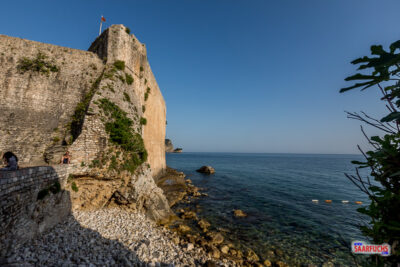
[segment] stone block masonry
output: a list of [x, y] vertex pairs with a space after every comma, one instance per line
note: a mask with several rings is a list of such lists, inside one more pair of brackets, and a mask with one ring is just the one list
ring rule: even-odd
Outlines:
[[[68, 125], [77, 105], [88, 91], [94, 81], [100, 74], [103, 68], [103, 62], [94, 53], [32, 41], [0, 35], [0, 148], [0, 152], [12, 151], [20, 158], [20, 165], [27, 166], [45, 165], [45, 155], [51, 162], [59, 161], [63, 150], [62, 144], [68, 133]], [[36, 71], [29, 71], [23, 72], [19, 71], [18, 66], [23, 58], [34, 60], [39, 53], [45, 55], [47, 60], [58, 68], [58, 72], [51, 72], [47, 75]], [[57, 157], [52, 155], [54, 151], [58, 151]]]
[[[49, 166], [26, 168], [15, 171], [0, 171], [0, 256], [5, 258], [12, 247], [18, 246], [26, 241], [50, 228], [65, 218], [71, 212], [71, 206], [69, 192], [64, 190], [68, 177], [68, 166], [62, 165], [53, 167]], [[51, 192], [49, 191], [44, 195], [43, 191], [58, 182], [61, 186], [60, 190]], [[39, 192], [42, 191], [42, 198], [38, 199]]]
[[[89, 131], [83, 131], [86, 137], [78, 138], [75, 145], [70, 143], [71, 139], [69, 127], [76, 108], [80, 104], [91, 89], [97, 78], [101, 76], [107, 65], [112, 65], [115, 61], [120, 60], [125, 62], [125, 72], [133, 77], [133, 84], [122, 83], [114, 86], [115, 93], [112, 100], [133, 117], [137, 116], [146, 118], [147, 122], [142, 128], [141, 134], [143, 138], [148, 155], [148, 159], [154, 178], [164, 174], [166, 168], [164, 143], [166, 124], [166, 107], [163, 97], [147, 60], [147, 54], [146, 47], [132, 34], [128, 34], [124, 25], [113, 25], [95, 40], [88, 51], [79, 50], [31, 41], [23, 39], [0, 35], [0, 152], [12, 151], [19, 157], [21, 166], [33, 166], [58, 163], [64, 151], [71, 146], [74, 151], [73, 164], [80, 166], [81, 161], [90, 162], [96, 158], [103, 148], [104, 136], [97, 130], [93, 129], [90, 122], [84, 123], [83, 127]], [[24, 58], [34, 60], [39, 53], [43, 54], [50, 63], [57, 67], [57, 71], [46, 73], [35, 71], [21, 72], [18, 66]], [[124, 101], [123, 95], [129, 95], [132, 103]], [[111, 81], [106, 84], [103, 80], [101, 87], [107, 86]], [[89, 114], [86, 110], [85, 118]]]
[[[133, 34], [127, 34], [125, 25], [113, 25], [106, 30], [94, 41], [89, 50], [97, 54], [104, 61], [110, 64], [118, 60], [125, 61], [125, 68], [134, 78], [134, 83], [130, 90], [137, 102], [136, 105], [141, 115], [146, 118], [147, 123], [143, 128], [142, 136], [148, 153], [148, 162], [151, 167], [153, 176], [156, 178], [164, 174], [166, 170], [165, 151], [165, 145], [164, 147], [166, 128], [166, 105], [163, 96], [154, 76], [147, 58], [147, 51], [145, 45], [141, 43]], [[141, 112], [143, 106], [145, 106], [145, 112]], [[148, 97], [144, 98], [147, 92]]]
[[[166, 109], [163, 97], [148, 63], [146, 48], [121, 25], [113, 25], [96, 39], [88, 51], [83, 51], [11, 37], [0, 35], [0, 152], [13, 151], [19, 158], [19, 163], [23, 168], [16, 172], [0, 172], [0, 256], [7, 256], [10, 247], [15, 247], [51, 227], [65, 218], [72, 208], [101, 208], [110, 203], [117, 203], [143, 213], [155, 221], [167, 220], [172, 213], [163, 192], [155, 183], [153, 177], [158, 177], [164, 173], [166, 168], [164, 143], [166, 122]], [[129, 161], [128, 152], [124, 151], [120, 154], [118, 143], [110, 137], [110, 129], [105, 128], [110, 119], [101, 106], [102, 99], [114, 104], [131, 123], [130, 130], [136, 135], [140, 135], [135, 145], [140, 150], [126, 150], [144, 158], [140, 166], [134, 166], [134, 157]], [[57, 165], [66, 149], [71, 152], [71, 165]], [[69, 173], [75, 180], [68, 184]], [[74, 182], [80, 190], [71, 190]], [[47, 164], [54, 166], [37, 167]], [[62, 190], [57, 189], [58, 182]], [[135, 170], [128, 172], [133, 166]]]

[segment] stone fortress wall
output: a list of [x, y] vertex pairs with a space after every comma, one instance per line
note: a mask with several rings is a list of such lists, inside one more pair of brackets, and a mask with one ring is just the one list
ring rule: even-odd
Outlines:
[[[74, 112], [75, 108], [90, 87], [90, 81], [97, 77], [102, 68], [103, 63], [96, 55], [90, 52], [73, 49], [0, 35], [0, 130], [0, 151], [12, 151], [19, 157], [21, 165], [28, 166], [44, 165], [46, 152], [57, 150], [62, 153], [62, 135]], [[35, 58], [39, 52], [45, 55], [59, 67], [59, 72], [52, 72], [47, 75], [36, 72], [30, 72], [20, 73], [17, 67], [22, 57]], [[59, 156], [55, 160], [60, 160]]]
[[[12, 151], [18, 155], [22, 166], [32, 166], [58, 163], [62, 155], [67, 148], [71, 149], [73, 162], [76, 166], [84, 162], [91, 162], [105, 146], [107, 141], [104, 136], [96, 121], [90, 120], [90, 111], [86, 115], [81, 135], [74, 143], [70, 144], [69, 124], [77, 106], [89, 91], [95, 82], [103, 73], [107, 63], [111, 64], [117, 60], [125, 61], [125, 72], [130, 73], [134, 78], [134, 83], [130, 86], [115, 86], [120, 99], [114, 98], [115, 103], [121, 106], [126, 111], [131, 107], [122, 100], [122, 95], [125, 91], [131, 98], [136, 110], [127, 112], [147, 119], [147, 124], [142, 127], [142, 134], [148, 155], [148, 160], [154, 177], [162, 175], [166, 168], [164, 143], [166, 123], [166, 109], [163, 97], [148, 63], [146, 49], [133, 34], [128, 34], [124, 25], [113, 25], [102, 33], [93, 43], [88, 51], [84, 51], [0, 35], [0, 151]], [[46, 56], [48, 60], [58, 67], [59, 71], [46, 74], [36, 72], [29, 72], [21, 73], [18, 68], [18, 64], [24, 57], [35, 58], [39, 52]], [[147, 90], [149, 90], [148, 99], [144, 99]], [[142, 110], [143, 105], [146, 110], [144, 115]]]
[[[164, 144], [166, 123], [166, 109], [164, 100], [147, 60], [146, 48], [122, 25], [113, 25], [102, 33], [91, 46], [89, 52], [0, 35], [0, 152], [12, 151], [19, 157], [20, 171], [0, 172], [0, 216], [1, 258], [8, 250], [9, 246], [17, 245], [44, 231], [65, 218], [72, 208], [88, 204], [86, 208], [101, 208], [118, 196], [118, 202], [145, 214], [150, 218], [157, 221], [171, 216], [170, 208], [162, 190], [156, 185], [153, 179], [163, 175], [166, 169]], [[148, 153], [147, 162], [139, 166], [135, 174], [124, 173], [124, 178], [110, 176], [100, 168], [91, 169], [90, 164], [109, 151], [111, 141], [103, 123], [104, 115], [98, 105], [99, 100], [108, 99], [122, 109], [133, 122], [134, 131], [141, 134], [146, 149]], [[19, 66], [24, 58], [31, 60], [41, 58], [57, 68], [52, 71], [22, 71]], [[73, 137], [71, 123], [79, 107], [84, 104], [84, 115], [78, 135]], [[71, 165], [58, 165], [63, 154], [68, 149], [72, 155]], [[108, 75], [118, 59], [125, 62], [125, 70], [114, 70], [113, 75]], [[133, 83], [128, 83], [124, 78], [127, 73], [133, 77]], [[138, 123], [141, 118], [146, 118], [147, 124]], [[76, 182], [79, 190], [73, 190], [72, 184]], [[85, 102], [90, 92], [95, 93]], [[58, 183], [60, 188], [56, 189]]]
[[[139, 107], [145, 106], [145, 111], [144, 116], [147, 120], [147, 124], [143, 128], [142, 134], [149, 157], [148, 161], [155, 177], [162, 175], [166, 169], [165, 154], [165, 145], [164, 147], [166, 128], [166, 107], [164, 99], [149, 65], [147, 58], [147, 51], [145, 45], [141, 43], [133, 34], [126, 34], [126, 28], [122, 25], [113, 25], [104, 32], [91, 46], [89, 50], [98, 54], [100, 58], [109, 63], [115, 62], [117, 60], [125, 61], [126, 71], [134, 77], [133, 93], [135, 94]], [[150, 88], [147, 100], [144, 99], [147, 89]]]

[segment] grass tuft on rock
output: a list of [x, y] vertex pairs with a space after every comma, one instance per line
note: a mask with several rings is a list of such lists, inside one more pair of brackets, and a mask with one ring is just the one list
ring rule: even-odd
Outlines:
[[134, 82], [134, 81], [133, 77], [129, 74], [125, 73], [125, 79], [127, 84], [130, 85]]
[[78, 192], [79, 189], [78, 188], [75, 182], [72, 182], [71, 187], [71, 188], [74, 192]]
[[129, 94], [128, 95], [125, 91], [123, 94], [124, 96], [124, 100], [130, 103], [131, 103], [131, 100]]
[[56, 64], [52, 61], [48, 60], [48, 57], [44, 54], [40, 52], [39, 51], [35, 58], [31, 58], [23, 57], [23, 58], [19, 60], [19, 64], [17, 65], [17, 69], [22, 73], [24, 73], [28, 71], [33, 71], [48, 75], [49, 75], [50, 72], [57, 72], [60, 70], [59, 69]]
[[114, 62], [114, 66], [119, 70], [122, 70], [122, 72], [125, 68], [125, 62], [121, 60], [117, 60]]

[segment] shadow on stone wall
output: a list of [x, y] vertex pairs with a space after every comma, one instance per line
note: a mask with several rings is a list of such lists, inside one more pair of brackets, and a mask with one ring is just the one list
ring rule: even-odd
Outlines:
[[[139, 247], [145, 240], [130, 245], [131, 249], [117, 241], [102, 237], [98, 232], [84, 227], [71, 215], [71, 200], [69, 191], [62, 188], [58, 191], [50, 188], [55, 184], [66, 185], [66, 173], [49, 166], [23, 169], [13, 172], [0, 172], [1, 189], [0, 193], [1, 209], [1, 228], [0, 232], [1, 238], [1, 253], [0, 266], [7, 266], [67, 266], [83, 264], [127, 266], [144, 266], [148, 264], [139, 260], [135, 252], [135, 248]], [[49, 190], [43, 197], [44, 191]]]

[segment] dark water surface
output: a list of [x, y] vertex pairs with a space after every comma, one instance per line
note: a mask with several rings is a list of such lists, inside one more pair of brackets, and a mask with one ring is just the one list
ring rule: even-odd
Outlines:
[[[350, 164], [351, 160], [360, 160], [362, 156], [354, 155], [279, 154], [181, 153], [183, 154], [167, 154], [167, 165], [185, 173], [196, 186], [203, 188], [210, 195], [197, 201], [201, 208], [200, 217], [206, 218], [214, 225], [226, 230], [228, 238], [243, 248], [250, 247], [263, 259], [267, 258], [268, 251], [274, 251], [291, 264], [310, 263], [318, 264], [329, 261], [341, 265], [353, 265], [349, 250], [343, 242], [348, 245], [355, 239], [367, 240], [359, 232], [358, 225], [366, 222], [366, 218], [361, 216], [356, 210], [361, 205], [355, 205], [354, 201], [368, 202], [367, 197], [345, 178], [344, 173], [354, 173], [354, 165]], [[212, 165], [216, 170], [216, 174], [208, 176], [195, 172], [201, 165]], [[243, 219], [234, 218], [232, 209], [240, 209], [246, 212], [249, 216]], [[350, 204], [342, 204], [341, 200], [349, 200]], [[313, 203], [311, 199], [320, 199], [318, 204]], [[324, 203], [326, 199], [332, 200], [331, 204]]]

